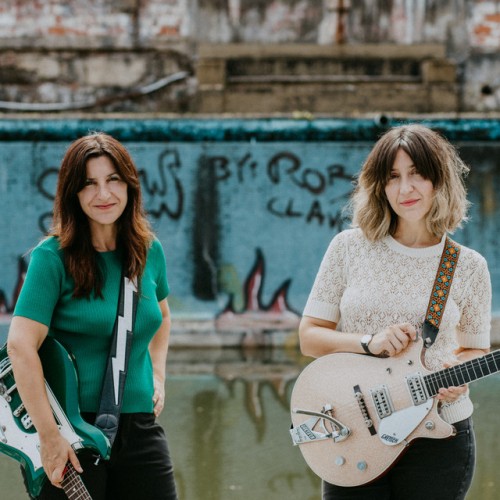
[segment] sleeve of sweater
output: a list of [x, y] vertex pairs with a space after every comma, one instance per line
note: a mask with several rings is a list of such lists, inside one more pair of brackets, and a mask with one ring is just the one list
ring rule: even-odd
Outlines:
[[151, 248], [151, 252], [154, 254], [153, 259], [155, 270], [154, 274], [157, 287], [156, 292], [157, 300], [160, 301], [167, 297], [170, 291], [167, 275], [166, 260], [163, 248], [161, 243], [156, 237]]
[[492, 293], [490, 276], [486, 261], [481, 255], [476, 252], [472, 251], [464, 263], [466, 266], [464, 291], [461, 295], [459, 305], [461, 312], [460, 322], [457, 329], [457, 341], [463, 347], [484, 349], [490, 347], [491, 311], [491, 301]]
[[338, 323], [340, 319], [340, 301], [344, 292], [346, 284], [346, 233], [344, 232], [336, 235], [331, 242], [323, 258], [305, 307], [303, 314], [305, 315]]
[[33, 250], [25, 279], [18, 299], [14, 311], [14, 315], [28, 318], [41, 323], [47, 326], [50, 326], [53, 313], [60, 296], [62, 285], [62, 281], [64, 274], [64, 267], [62, 262], [58, 255], [49, 249], [42, 246], [38, 246]]

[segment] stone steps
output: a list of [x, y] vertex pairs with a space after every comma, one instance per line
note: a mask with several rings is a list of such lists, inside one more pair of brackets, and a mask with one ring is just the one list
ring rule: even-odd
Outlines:
[[299, 110], [314, 113], [360, 113], [368, 110], [382, 112], [416, 112], [423, 113], [456, 112], [459, 108], [456, 65], [446, 59], [444, 46], [431, 44], [406, 46], [386, 45], [353, 45], [347, 46], [287, 45], [227, 44], [223, 45], [202, 45], [198, 47], [198, 59], [196, 69], [198, 85], [196, 108], [200, 113], [246, 113], [250, 112], [283, 113]]

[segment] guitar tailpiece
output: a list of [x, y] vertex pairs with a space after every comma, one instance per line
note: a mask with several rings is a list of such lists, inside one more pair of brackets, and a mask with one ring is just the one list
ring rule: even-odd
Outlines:
[[[332, 416], [331, 415], [333, 408], [329, 405], [326, 406], [331, 409], [326, 410], [330, 415], [322, 412], [317, 412], [300, 409], [294, 409], [293, 412], [299, 414], [309, 415], [311, 418], [299, 425], [291, 428], [290, 432], [294, 445], [315, 441], [332, 439], [335, 442], [340, 442], [347, 438], [350, 434], [350, 429]], [[329, 422], [333, 430], [328, 432], [325, 426], [325, 422]], [[314, 429], [319, 426], [320, 432]]]

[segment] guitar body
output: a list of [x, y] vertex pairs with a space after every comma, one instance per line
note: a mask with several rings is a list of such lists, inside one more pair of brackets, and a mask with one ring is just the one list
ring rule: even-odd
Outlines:
[[[383, 359], [359, 354], [341, 353], [327, 355], [315, 360], [304, 369], [295, 383], [291, 398], [292, 437], [310, 468], [325, 481], [341, 486], [356, 486], [371, 482], [386, 472], [412, 441], [418, 438], [445, 438], [454, 435], [455, 429], [439, 417], [437, 410], [437, 400], [419, 389], [420, 376], [431, 373], [421, 363], [422, 343], [420, 339], [398, 356]], [[322, 414], [330, 418], [322, 418]]]
[[[78, 387], [77, 374], [71, 357], [61, 344], [51, 337], [47, 337], [39, 351], [45, 375], [47, 392], [54, 414], [62, 434], [77, 452], [84, 448], [90, 449], [105, 459], [109, 458], [110, 450], [109, 441], [101, 431], [83, 420], [80, 414], [78, 399]], [[29, 491], [32, 496], [38, 495], [46, 478], [41, 462], [38, 435], [23, 405], [17, 390], [6, 347], [0, 348], [0, 452], [20, 462], [25, 470]]]

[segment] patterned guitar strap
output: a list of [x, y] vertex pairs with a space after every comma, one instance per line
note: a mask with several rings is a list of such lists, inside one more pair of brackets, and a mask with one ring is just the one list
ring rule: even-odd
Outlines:
[[439, 332], [440, 323], [444, 313], [445, 307], [449, 294], [454, 274], [460, 253], [460, 246], [448, 237], [446, 238], [440, 262], [431, 294], [422, 331], [422, 335], [425, 347], [429, 347], [434, 343]]
[[122, 274], [119, 295], [117, 315], [114, 326], [112, 342], [108, 358], [107, 366], [103, 382], [99, 409], [96, 417], [95, 424], [108, 438], [112, 446], [118, 428], [126, 376], [128, 369], [128, 362], [130, 353], [138, 299], [136, 284]]

